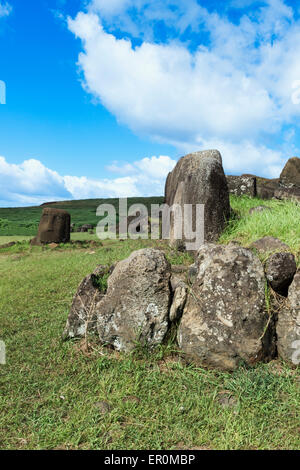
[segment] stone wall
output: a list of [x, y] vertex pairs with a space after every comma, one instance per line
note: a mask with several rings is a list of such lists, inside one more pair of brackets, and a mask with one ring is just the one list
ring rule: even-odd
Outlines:
[[[108, 345], [119, 351], [130, 352], [139, 344], [150, 349], [163, 343], [172, 329], [177, 328], [177, 346], [183, 358], [203, 366], [232, 371], [242, 364], [252, 365], [260, 361], [269, 361], [278, 355], [293, 365], [297, 365], [297, 346], [300, 341], [300, 325], [299, 320], [300, 290], [299, 286], [300, 272], [296, 273], [295, 259], [291, 253], [283, 252], [271, 255], [263, 266], [254, 250], [247, 249], [233, 243], [228, 245], [205, 244], [200, 249], [193, 265], [188, 268], [170, 266], [162, 250], [144, 249], [134, 252], [126, 259], [109, 268], [101, 266], [83, 280], [74, 298], [63, 336], [64, 338], [85, 337], [88, 332], [94, 332], [103, 345]], [[276, 299], [274, 310], [266, 296], [266, 282]], [[279, 302], [282, 306], [281, 310], [276, 309]], [[257, 246], [265, 246], [261, 241]]]
[[293, 200], [300, 201], [300, 158], [296, 157], [292, 157], [286, 164], [279, 178], [275, 179], [269, 179], [250, 174], [244, 174], [240, 176], [226, 176], [229, 190], [230, 193], [238, 196], [245, 195], [252, 197], [258, 197], [262, 199], [266, 199]]

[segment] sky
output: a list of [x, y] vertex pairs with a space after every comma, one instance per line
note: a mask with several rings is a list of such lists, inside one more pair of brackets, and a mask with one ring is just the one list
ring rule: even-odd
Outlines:
[[278, 177], [287, 159], [299, 154], [300, 142], [300, 2], [284, 0], [229, 0], [223, 2], [212, 0], [27, 0], [0, 0], [0, 207], [35, 205], [48, 201], [104, 197], [122, 197], [163, 195], [165, 179], [181, 156], [194, 151], [217, 148], [222, 154], [224, 170], [228, 174], [253, 173], [271, 178]]

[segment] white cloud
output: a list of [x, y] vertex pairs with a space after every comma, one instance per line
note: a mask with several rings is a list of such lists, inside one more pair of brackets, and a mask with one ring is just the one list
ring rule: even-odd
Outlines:
[[120, 119], [135, 130], [157, 135], [166, 136], [179, 134], [196, 138], [199, 132], [203, 135], [217, 135], [222, 136], [230, 134], [239, 136], [249, 129], [253, 135], [257, 133], [255, 123], [260, 129], [269, 130], [276, 125], [274, 104], [266, 91], [255, 78], [248, 77], [241, 71], [233, 68], [230, 62], [216, 56], [205, 50], [200, 50], [193, 56], [183, 47], [175, 45], [161, 45], [145, 43], [133, 50], [129, 40], [118, 40], [112, 35], [105, 33], [96, 16], [79, 14], [75, 22], [69, 21], [70, 28], [84, 40], [86, 54], [80, 54], [79, 62], [85, 74], [86, 84], [89, 90], [101, 99], [104, 105]]
[[[297, 126], [300, 113], [300, 106], [295, 106], [291, 99], [293, 82], [300, 78], [300, 64], [298, 58], [300, 43], [300, 22], [294, 18], [293, 9], [282, 0], [265, 0], [255, 14], [242, 15], [238, 24], [232, 23], [224, 16], [209, 12], [194, 0], [189, 0], [183, 3], [178, 0], [166, 1], [123, 0], [110, 3], [103, 0], [93, 0], [87, 13], [79, 12], [75, 19], [68, 19], [69, 29], [83, 41], [83, 51], [79, 57], [79, 64], [84, 76], [84, 87], [94, 96], [113, 114], [135, 132], [142, 133], [161, 141], [173, 144], [179, 149], [188, 147], [189, 151], [210, 142], [219, 142], [221, 147], [227, 149], [224, 159], [225, 165], [230, 171], [248, 171], [252, 168], [271, 176], [276, 168], [283, 163], [282, 148], [270, 149], [266, 144], [274, 135], [278, 141], [285, 126]], [[146, 41], [144, 33], [159, 16], [168, 28], [174, 23], [175, 39], [163, 44], [149, 34]], [[181, 35], [189, 29], [200, 34], [198, 46], [192, 52], [185, 42], [180, 41]], [[126, 33], [144, 39], [140, 46], [133, 45]], [[114, 34], [114, 28], [121, 28], [125, 35], [121, 39]], [[204, 44], [200, 33], [208, 33], [209, 41]], [[135, 8], [136, 19], [131, 26], [131, 9]], [[239, 157], [237, 148], [245, 150]], [[257, 157], [258, 152], [263, 159]]]
[[69, 193], [65, 189], [63, 179], [58, 173], [47, 168], [43, 164], [37, 160], [33, 159], [26, 160], [21, 165], [7, 163], [4, 157], [0, 157], [0, 199], [18, 203], [37, 203], [45, 198], [49, 200], [56, 198], [60, 198], [68, 197]]
[[248, 173], [257, 174], [257, 168], [262, 168], [258, 176], [266, 176], [271, 178], [275, 178], [279, 177], [285, 163], [286, 157], [281, 151], [272, 150], [263, 145], [255, 145], [251, 142], [246, 140], [238, 143], [226, 142], [218, 140], [211, 140], [209, 141], [203, 141], [202, 144], [203, 148], [218, 148], [222, 155], [222, 156], [226, 174], [235, 173], [239, 174], [244, 173]]
[[129, 6], [132, 2], [132, 0], [95, 0], [91, 3], [90, 7], [92, 11], [93, 10], [101, 12], [103, 15], [108, 16], [119, 14], [125, 10], [125, 8]]
[[169, 172], [172, 171], [177, 161], [172, 160], [169, 156], [163, 156], [157, 157], [153, 156], [152, 158], [145, 158], [135, 163], [136, 166], [141, 170], [143, 174], [147, 174], [151, 177], [162, 179], [166, 178]]
[[61, 176], [57, 172], [47, 168], [39, 161], [35, 159], [29, 159], [20, 164], [9, 164], [4, 157], [0, 157], [0, 206], [35, 205], [49, 201], [73, 199], [130, 197], [144, 196], [163, 195], [166, 175], [174, 166], [176, 162], [165, 156], [140, 159], [133, 164], [126, 164], [120, 167], [115, 163], [110, 170], [125, 176], [102, 179], [94, 179], [83, 176]]
[[68, 176], [64, 177], [65, 186], [68, 190], [74, 199], [99, 198], [109, 197], [113, 198], [118, 197], [127, 197], [140, 196], [141, 194], [137, 186], [137, 178], [127, 177], [111, 179], [95, 180], [84, 177]]
[[12, 6], [7, 2], [4, 1], [4, 2], [0, 0], [0, 18], [3, 17], [9, 16], [12, 10]]
[[118, 162], [113, 162], [113, 164], [106, 167], [108, 170], [116, 173], [123, 174], [134, 174], [142, 173], [142, 175], [156, 178], [160, 180], [164, 180], [167, 176], [169, 172], [173, 170], [174, 166], [176, 165], [176, 161], [167, 156], [153, 156], [150, 158], [144, 158], [141, 160], [137, 161], [132, 164], [126, 163], [120, 166], [119, 167]]

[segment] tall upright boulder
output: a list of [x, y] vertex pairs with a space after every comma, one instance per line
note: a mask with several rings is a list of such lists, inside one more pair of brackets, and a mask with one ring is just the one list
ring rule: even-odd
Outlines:
[[71, 219], [70, 214], [66, 211], [59, 209], [50, 208], [46, 207], [43, 210], [39, 225], [38, 232], [37, 236], [31, 240], [31, 245], [40, 245], [52, 243], [65, 243], [70, 241], [70, 223]]
[[280, 184], [287, 187], [291, 187], [295, 186], [300, 188], [300, 158], [296, 157], [293, 157], [288, 160], [284, 168], [281, 173], [280, 178]]
[[[183, 210], [184, 204], [192, 204], [195, 209], [196, 204], [201, 204], [205, 205], [204, 214], [204, 237], [205, 241], [216, 241], [223, 230], [230, 213], [229, 193], [227, 183], [222, 164], [221, 154], [216, 150], [209, 150], [192, 153], [181, 158], [171, 173], [168, 175], [165, 187], [165, 203], [169, 205], [178, 204]], [[171, 217], [171, 228], [170, 233], [171, 243], [176, 243], [176, 239], [174, 235], [174, 217]], [[193, 211], [192, 230], [196, 229], [195, 211]], [[185, 244], [188, 240], [183, 233], [182, 242]]]

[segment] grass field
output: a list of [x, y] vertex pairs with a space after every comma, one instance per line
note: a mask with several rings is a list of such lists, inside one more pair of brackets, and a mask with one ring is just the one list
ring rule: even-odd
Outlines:
[[[0, 236], [32, 236], [36, 234], [43, 206], [35, 207], [7, 208], [0, 208]], [[50, 203], [45, 206], [67, 210], [70, 214], [72, 223], [77, 227], [84, 224], [91, 224], [96, 226], [100, 219], [96, 214], [97, 207], [102, 204], [112, 204], [115, 208], [118, 217], [119, 207], [119, 199], [87, 199], [89, 200], [66, 201]], [[160, 204], [164, 201], [162, 197], [154, 197], [150, 198], [128, 198], [128, 207], [137, 203], [146, 205], [150, 214], [151, 204]]]
[[[189, 265], [192, 261], [189, 255], [176, 252], [167, 247], [166, 242], [146, 240], [105, 241], [102, 246], [87, 243], [74, 247], [70, 245], [61, 246], [53, 250], [29, 246], [28, 239], [10, 248], [0, 250], [0, 339], [5, 341], [7, 352], [7, 364], [0, 367], [0, 448], [5, 449], [259, 449], [299, 449], [300, 380], [298, 370], [290, 368], [279, 360], [247, 369], [242, 367], [233, 373], [225, 373], [187, 365], [178, 358], [175, 344], [170, 343], [160, 348], [151, 356], [138, 348], [133, 354], [121, 354], [103, 348], [92, 338], [90, 348], [87, 352], [80, 341], [61, 342], [61, 336], [73, 296], [80, 281], [99, 264], [111, 264], [115, 261], [126, 258], [132, 251], [147, 246], [156, 246], [164, 249], [171, 263]], [[276, 235], [291, 246], [292, 251], [299, 256], [300, 246], [299, 219], [299, 206], [289, 203], [263, 202], [273, 207], [273, 212], [257, 214], [252, 218], [247, 215], [249, 208], [262, 202], [245, 198], [233, 198], [231, 204], [240, 216], [232, 221], [221, 238], [222, 243], [235, 239], [246, 245], [263, 235]], [[95, 235], [73, 234], [78, 239], [94, 239]], [[0, 244], [10, 241], [12, 237], [0, 237]]]

